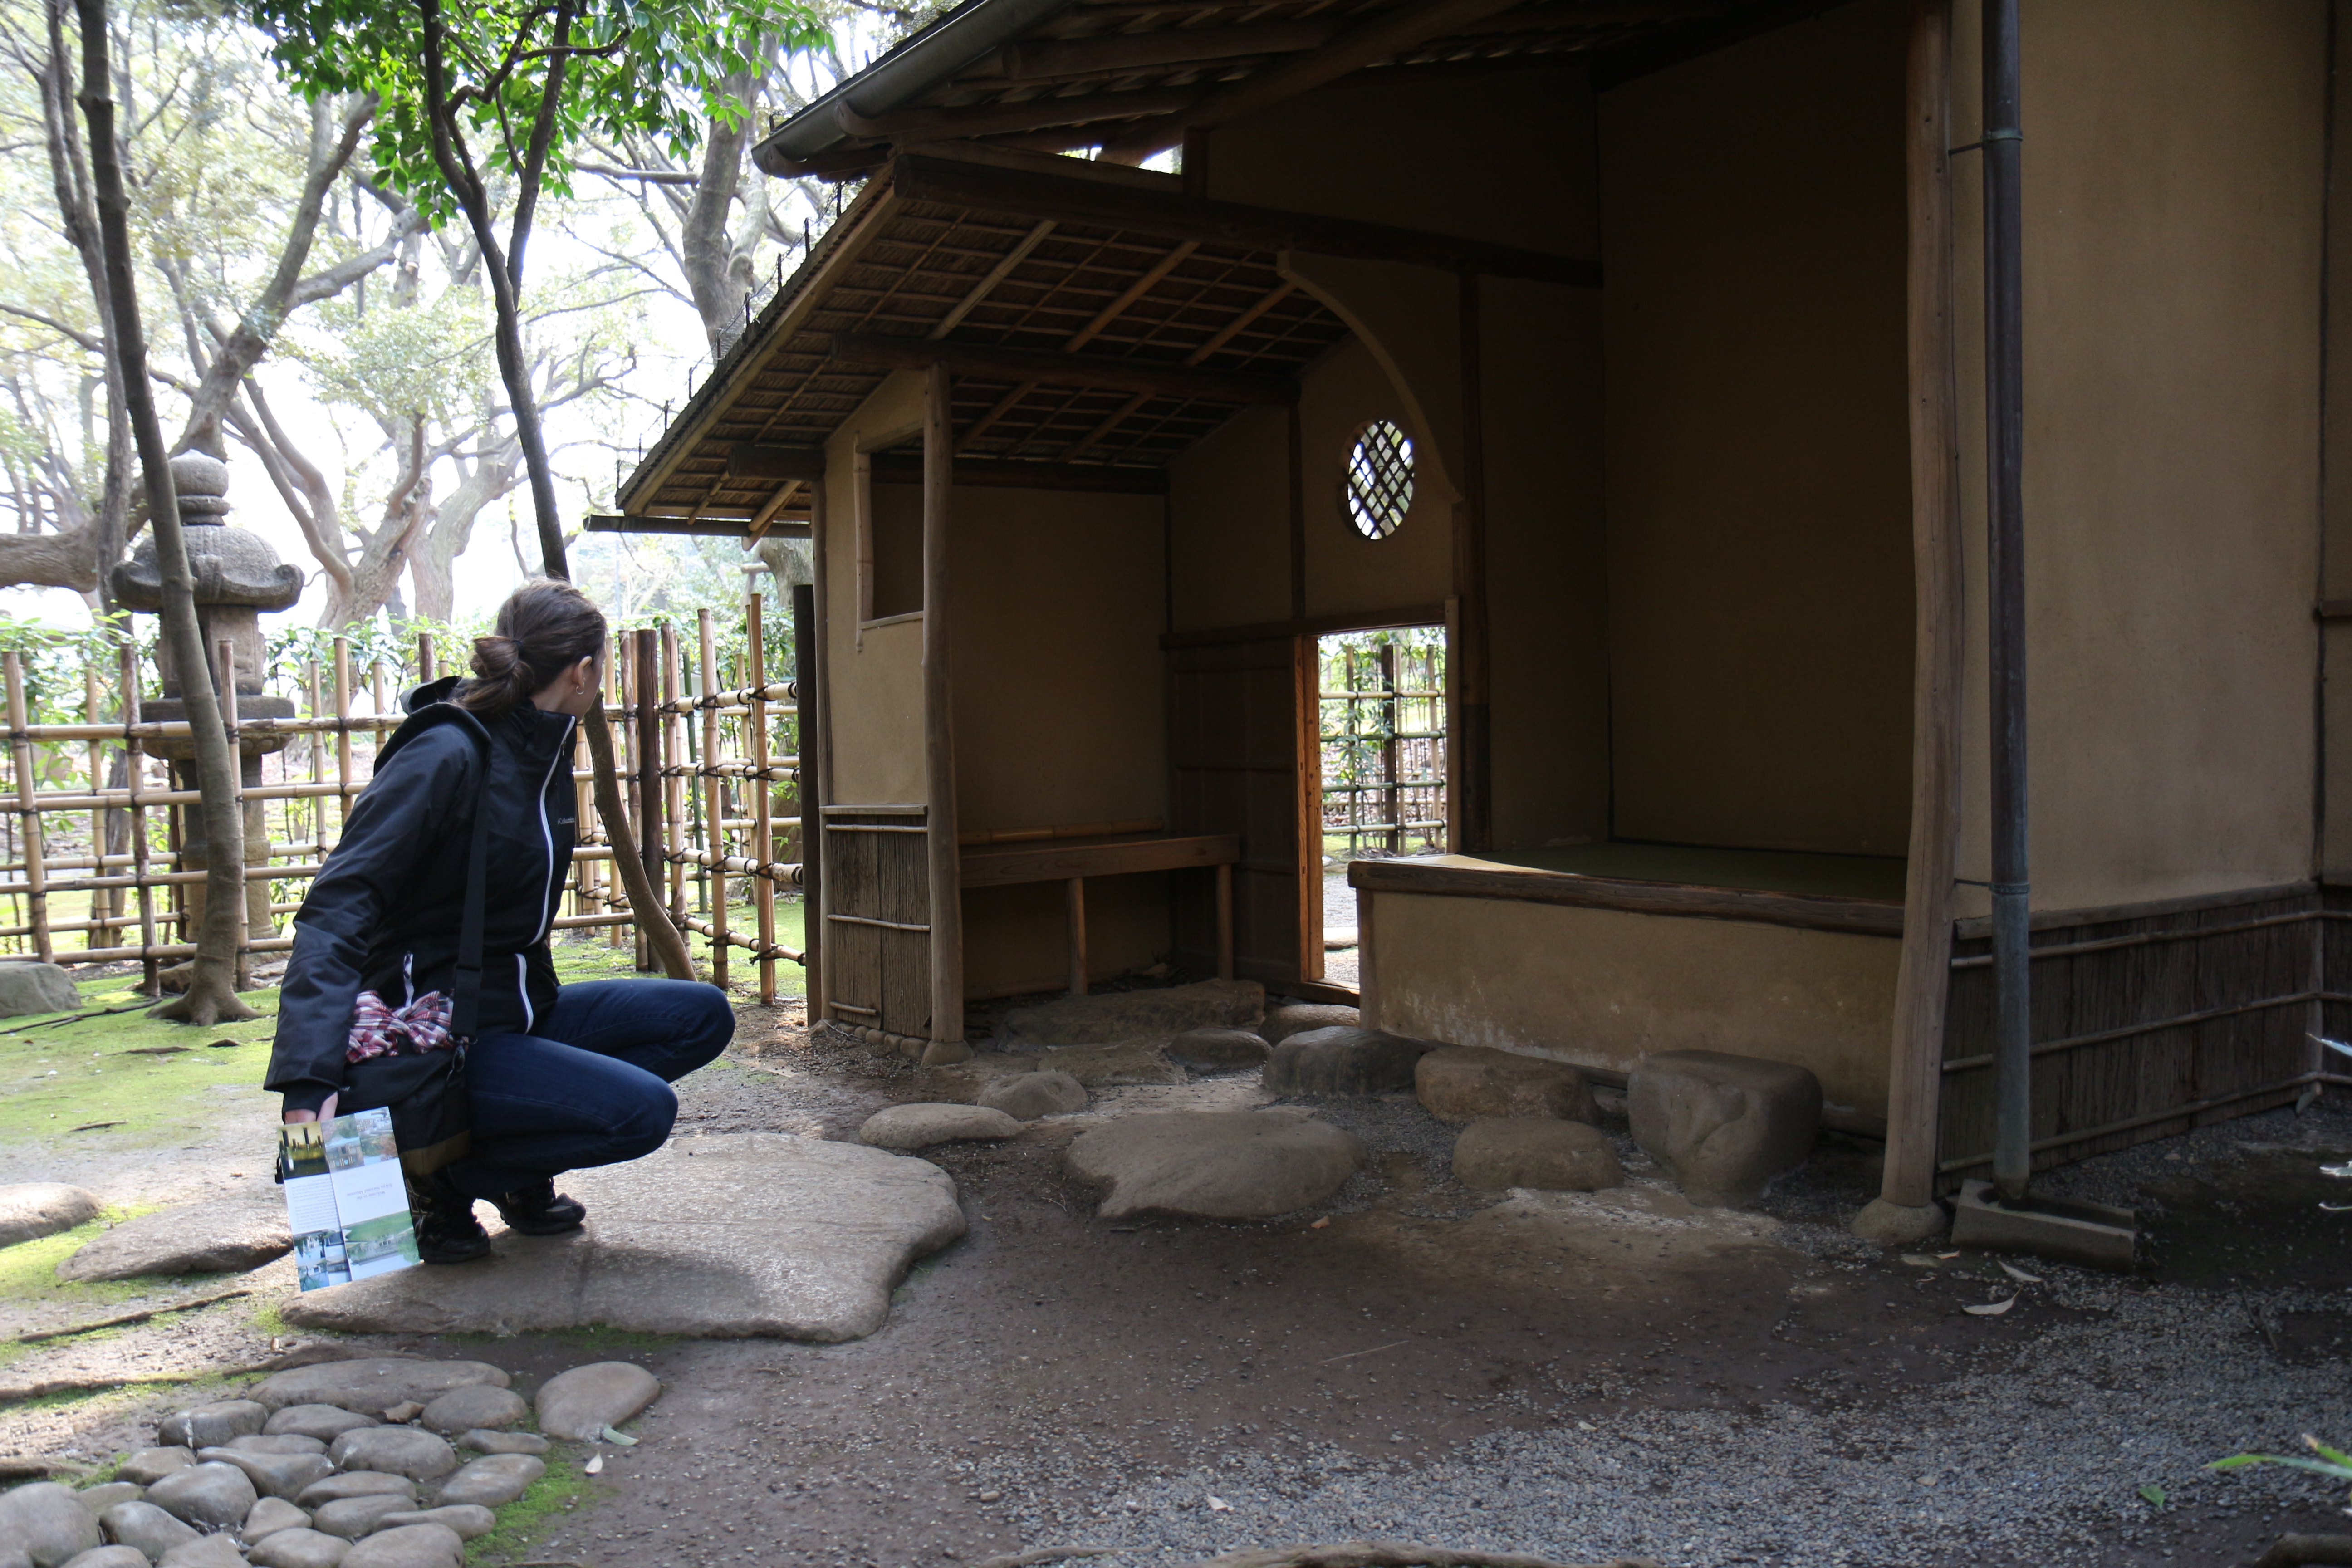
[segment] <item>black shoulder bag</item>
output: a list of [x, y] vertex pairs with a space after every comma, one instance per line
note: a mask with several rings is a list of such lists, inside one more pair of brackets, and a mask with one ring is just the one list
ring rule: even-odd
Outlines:
[[465, 900], [453, 986], [449, 1047], [375, 1057], [349, 1066], [341, 1112], [389, 1107], [403, 1170], [411, 1176], [425, 1176], [470, 1152], [472, 1120], [466, 1057], [476, 1037], [485, 941], [489, 759], [487, 745], [482, 750], [483, 773], [469, 845]]

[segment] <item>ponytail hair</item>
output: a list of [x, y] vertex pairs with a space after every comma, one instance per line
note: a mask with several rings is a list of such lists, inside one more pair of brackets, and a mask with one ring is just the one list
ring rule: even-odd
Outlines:
[[501, 606], [493, 634], [476, 638], [471, 664], [475, 679], [466, 683], [457, 699], [463, 707], [494, 718], [523, 706], [581, 659], [601, 656], [607, 636], [604, 615], [585, 595], [568, 583], [540, 578], [516, 590]]

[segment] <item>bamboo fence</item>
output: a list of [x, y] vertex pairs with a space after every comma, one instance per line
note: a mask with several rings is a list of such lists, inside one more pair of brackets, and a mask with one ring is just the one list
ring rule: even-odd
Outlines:
[[[776, 998], [776, 964], [805, 960], [777, 938], [777, 901], [799, 889], [795, 682], [768, 679], [760, 595], [745, 603], [746, 650], [722, 660], [708, 608], [697, 613], [695, 648], [683, 647], [673, 623], [614, 631], [605, 666], [605, 702], [633, 832], [675, 923], [707, 939], [712, 979], [726, 985], [734, 957], [754, 969], [761, 1001]], [[127, 646], [110, 668], [83, 668], [79, 722], [30, 722], [26, 671], [18, 653], [5, 655], [8, 775], [0, 792], [0, 952], [66, 964], [140, 963], [152, 991], [160, 968], [194, 953], [191, 889], [208, 874], [181, 848], [198, 792], [174, 786], [169, 765], [149, 748], [189, 734], [186, 722], [144, 720], [142, 704], [153, 700], [152, 666]], [[240, 786], [247, 827], [246, 881], [269, 885], [269, 930], [245, 923], [239, 952], [247, 963], [292, 948], [288, 921], [334, 847], [385, 737], [404, 719], [399, 694], [436, 676], [440, 650], [423, 636], [402, 659], [355, 670], [349, 638], [333, 638], [331, 657], [274, 668], [267, 689], [295, 702], [295, 718], [236, 718], [232, 737], [285, 736], [285, 748], [261, 756], [260, 783]], [[554, 929], [635, 945], [639, 968], [652, 966], [595, 808], [584, 738], [572, 757], [580, 829]]]

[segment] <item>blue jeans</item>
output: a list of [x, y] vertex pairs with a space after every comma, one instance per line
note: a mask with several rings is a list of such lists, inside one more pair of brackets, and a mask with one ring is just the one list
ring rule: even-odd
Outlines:
[[569, 1170], [635, 1160], [660, 1147], [669, 1135], [678, 1105], [670, 1083], [718, 1057], [732, 1037], [735, 1019], [724, 992], [708, 984], [655, 979], [615, 979], [563, 985], [554, 1007], [537, 1022], [538, 1034], [498, 1033], [482, 1037], [468, 1053], [467, 1070], [474, 1121], [472, 1153], [446, 1168], [458, 1190], [488, 1199]]

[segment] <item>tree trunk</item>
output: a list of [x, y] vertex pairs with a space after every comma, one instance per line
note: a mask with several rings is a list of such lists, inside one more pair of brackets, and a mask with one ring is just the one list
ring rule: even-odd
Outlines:
[[[448, 89], [441, 0], [421, 0], [425, 110], [436, 163], [468, 223], [483, 258], [494, 300], [496, 356], [526, 465], [546, 576], [569, 582], [568, 563], [553, 475], [521, 334], [520, 262], [540, 182], [546, 141], [559, 111], [572, 8], [570, 0], [557, 0], [547, 78], [517, 198], [516, 221], [509, 247], [499, 245], [484, 186], [467, 155]], [[670, 978], [695, 979], [692, 959], [645, 868], [627, 818], [616, 773], [610, 730], [601, 700], [591, 707], [583, 726], [590, 746], [594, 796], [636, 924]]]
[[163, 599], [162, 622], [182, 677], [183, 696], [193, 738], [208, 851], [206, 907], [187, 991], [152, 1010], [152, 1016], [205, 1025], [257, 1016], [235, 993], [240, 918], [245, 906], [244, 854], [237, 762], [224, 728], [218, 700], [206, 674], [214, 666], [197, 624], [191, 575], [165, 447], [152, 395], [127, 224], [127, 202], [119, 158], [108, 62], [109, 40], [105, 0], [75, 0], [84, 58], [81, 104], [89, 127], [90, 156], [113, 334], [107, 344], [124, 392], [156, 538]]

